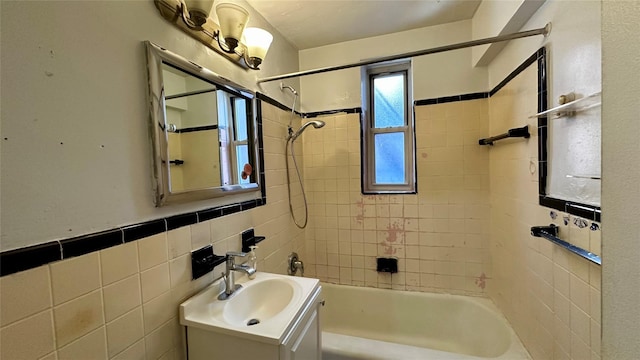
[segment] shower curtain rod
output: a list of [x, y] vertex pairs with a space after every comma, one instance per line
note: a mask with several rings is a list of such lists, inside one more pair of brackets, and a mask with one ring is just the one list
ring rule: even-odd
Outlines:
[[327, 72], [375, 64], [377, 63], [431, 54], [460, 49], [481, 45], [533, 36], [540, 35], [548, 35], [551, 29], [551, 23], [547, 23], [545, 27], [537, 29], [525, 31], [493, 37], [475, 40], [427, 49], [400, 54], [382, 57], [372, 59], [344, 65], [333, 66], [308, 70], [257, 79], [257, 84], [267, 82]]

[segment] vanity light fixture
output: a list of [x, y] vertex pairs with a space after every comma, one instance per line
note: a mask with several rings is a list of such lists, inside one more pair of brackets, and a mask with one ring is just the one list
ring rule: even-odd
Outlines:
[[221, 3], [216, 6], [216, 11], [220, 24], [217, 24], [208, 17], [213, 6], [214, 0], [157, 0], [153, 1], [163, 17], [206, 45], [237, 63], [242, 59], [246, 67], [257, 71], [264, 58], [274, 37], [268, 31], [258, 28], [245, 28], [249, 18], [249, 13], [239, 5], [231, 3]]

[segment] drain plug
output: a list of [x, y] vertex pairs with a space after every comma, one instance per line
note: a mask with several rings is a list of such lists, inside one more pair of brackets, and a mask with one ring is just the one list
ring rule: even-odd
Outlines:
[[250, 326], [255, 325], [260, 323], [260, 320], [256, 319], [251, 319], [247, 322], [247, 326]]

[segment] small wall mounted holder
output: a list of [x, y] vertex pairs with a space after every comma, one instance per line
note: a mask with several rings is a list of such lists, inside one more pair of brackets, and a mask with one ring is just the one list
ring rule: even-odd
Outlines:
[[247, 253], [251, 251], [251, 246], [255, 246], [258, 243], [266, 239], [265, 238], [264, 236], [255, 236], [253, 227], [241, 233], [242, 252], [243, 252]]
[[378, 257], [377, 260], [377, 272], [397, 273], [398, 271], [398, 259], [396, 258], [388, 258]]
[[528, 124], [523, 127], [519, 128], [514, 128], [509, 130], [505, 133], [495, 136], [489, 138], [481, 139], [479, 141], [479, 145], [492, 145], [496, 141], [508, 138], [517, 137], [529, 138], [530, 134], [528, 128]]
[[192, 280], [195, 280], [205, 275], [214, 269], [214, 267], [225, 262], [225, 257], [216, 255], [213, 252], [213, 248], [211, 244], [191, 252]]

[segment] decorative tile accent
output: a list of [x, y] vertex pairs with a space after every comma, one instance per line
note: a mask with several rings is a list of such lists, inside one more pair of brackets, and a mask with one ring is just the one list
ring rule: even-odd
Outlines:
[[198, 222], [197, 212], [192, 213], [177, 215], [167, 218], [166, 217], [167, 231], [194, 224]]
[[139, 224], [129, 226], [122, 228], [123, 233], [125, 242], [129, 242], [141, 239], [161, 233], [167, 231], [166, 219], [158, 219]]
[[123, 234], [121, 229], [115, 229], [103, 232], [60, 241], [62, 247], [64, 259], [80, 256], [86, 254], [122, 244], [124, 243], [123, 238]]
[[55, 241], [14, 250], [5, 251], [0, 254], [0, 276], [3, 276], [41, 266], [62, 259], [62, 249], [58, 241]]
[[488, 98], [490, 93], [486, 92], [479, 92], [477, 93], [473, 93], [451, 96], [435, 98], [419, 100], [414, 101], [414, 106], [420, 106], [440, 104], [452, 102], [455, 102], [472, 100]]

